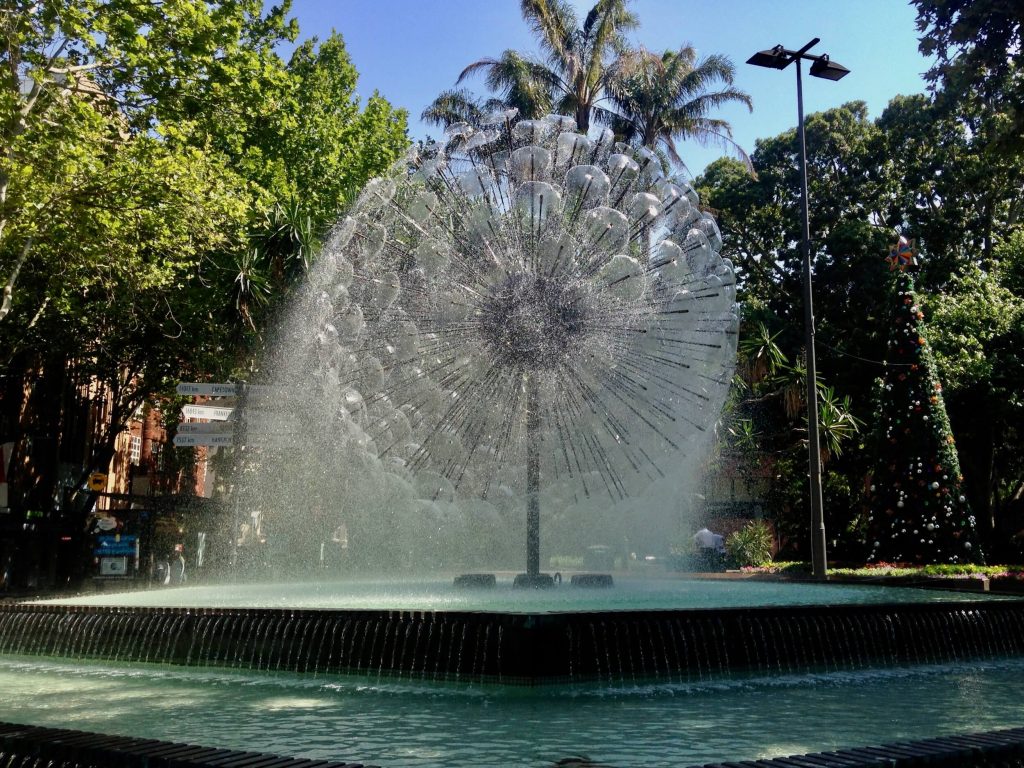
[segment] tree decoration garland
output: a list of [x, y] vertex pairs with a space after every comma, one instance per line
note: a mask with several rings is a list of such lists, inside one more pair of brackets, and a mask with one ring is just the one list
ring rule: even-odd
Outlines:
[[[894, 312], [886, 358], [888, 368], [880, 384], [875, 445], [879, 463], [868, 492], [869, 562], [948, 563], [983, 562], [984, 558], [977, 540], [976, 523], [963, 492], [958, 457], [926, 333], [923, 314], [915, 296], [913, 277], [900, 267], [897, 277]], [[902, 237], [891, 253], [895, 253], [906, 240]]]

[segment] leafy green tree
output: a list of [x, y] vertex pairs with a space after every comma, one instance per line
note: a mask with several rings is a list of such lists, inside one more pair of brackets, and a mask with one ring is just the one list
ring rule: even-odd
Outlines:
[[274, 113], [263, 115], [258, 104], [253, 119], [239, 126], [214, 121], [195, 132], [218, 148], [227, 163], [252, 184], [257, 201], [247, 248], [224, 252], [214, 260], [221, 282], [229, 283], [225, 294], [234, 297], [224, 321], [232, 321], [237, 338], [258, 349], [278, 308], [287, 298], [295, 281], [305, 273], [324, 236], [364, 182], [386, 170], [408, 146], [405, 110], [396, 110], [375, 92], [363, 105], [356, 93], [358, 76], [339, 34], [335, 33], [322, 42], [311, 38], [297, 47], [286, 67], [282, 64], [282, 78], [272, 77]]
[[934, 349], [937, 373], [945, 385], [944, 394], [958, 441], [968, 492], [982, 531], [995, 529], [991, 554], [1005, 561], [1015, 561], [1021, 557], [1021, 541], [1011, 548], [1009, 539], [1020, 531], [1013, 524], [1014, 508], [1024, 496], [1024, 461], [1016, 448], [1024, 437], [1024, 401], [1019, 383], [1024, 377], [1024, 300], [1024, 234], [1018, 232], [995, 248], [995, 263], [986, 271], [975, 265], [953, 280], [944, 292], [928, 297], [923, 304], [931, 317], [930, 334]]
[[314, 231], [321, 233], [335, 221], [356, 190], [368, 180], [386, 170], [408, 146], [405, 110], [395, 110], [375, 91], [362, 106], [356, 92], [358, 76], [339, 34], [335, 33], [319, 44], [315, 38], [302, 43], [294, 52], [288, 64], [289, 87], [286, 102], [281, 106], [288, 118], [274, 121], [276, 136], [260, 150], [282, 167], [287, 179], [288, 195], [277, 194], [278, 201], [296, 197], [311, 218]]
[[[273, 312], [256, 310], [281, 298], [305, 269], [324, 230], [338, 215], [355, 187], [391, 164], [405, 147], [405, 116], [375, 94], [362, 105], [354, 94], [356, 76], [339, 37], [302, 44], [286, 66], [273, 46], [298, 34], [285, 6], [264, 9], [261, 0], [196, 0], [159, 4], [143, 0], [6, 1], [0, 11], [0, 158], [0, 274], [6, 288], [0, 311], [0, 344], [5, 357], [0, 433], [17, 444], [22, 506], [46, 509], [55, 497], [60, 463], [85, 474], [108, 467], [115, 438], [143, 400], [160, 395], [177, 376], [222, 374], [246, 359], [225, 319], [237, 312], [259, 331]], [[83, 392], [103, 414], [97, 431], [85, 427]], [[34, 438], [44, 433], [53, 450]]]
[[917, 11], [917, 27], [921, 34], [920, 49], [923, 55], [937, 59], [927, 74], [941, 105], [954, 111], [969, 103], [997, 116], [998, 122], [989, 138], [993, 147], [1018, 156], [1024, 152], [1024, 51], [1024, 7], [1012, 0], [911, 0]]
[[[877, 162], [878, 133], [861, 101], [852, 103], [806, 117], [811, 227], [811, 246], [820, 373], [839, 393], [850, 395], [854, 402], [868, 391], [862, 376], [852, 369], [845, 355], [880, 360], [875, 328], [870, 321], [883, 311], [883, 278], [876, 266], [892, 235], [878, 219], [883, 190], [888, 186], [887, 167]], [[696, 183], [702, 201], [717, 214], [723, 235], [723, 254], [735, 263], [746, 317], [781, 332], [777, 342], [790, 360], [798, 359], [805, 340], [801, 296], [802, 277], [800, 211], [800, 183], [795, 130], [771, 138], [759, 140], [751, 158], [754, 176], [736, 159], [724, 158], [712, 163]]]
[[[82, 146], [59, 183], [65, 194], [50, 196], [44, 216], [36, 217], [33, 258], [24, 268], [17, 301], [34, 309], [12, 315], [0, 334], [10, 340], [7, 374], [32, 390], [46, 391], [89, 387], [106, 409], [88, 455], [82, 457], [81, 473], [108, 467], [115, 438], [144, 399], [161, 390], [174, 375], [211, 363], [211, 356], [222, 350], [219, 337], [209, 323], [209, 312], [217, 294], [205, 289], [197, 279], [208, 251], [229, 247], [240, 238], [246, 214], [244, 187], [197, 151], [173, 150], [151, 137], [141, 136], [119, 144], [95, 143], [90, 154]], [[51, 495], [55, 467], [34, 451], [31, 473], [39, 478], [29, 503], [43, 509]], [[39, 402], [43, 424], [55, 418], [48, 435], [62, 436], [60, 399]]]
[[731, 127], [727, 121], [710, 116], [713, 111], [729, 103], [740, 102], [752, 110], [752, 102], [748, 94], [734, 87], [735, 67], [727, 57], [713, 54], [698, 61], [696, 50], [691, 46], [685, 46], [676, 51], [667, 51], [660, 55], [641, 49], [628, 51], [618, 60], [615, 76], [607, 88], [614, 111], [599, 109], [599, 114], [623, 139], [653, 149], [661, 146], [676, 163], [682, 164], [676, 141], [692, 139], [704, 144], [714, 142], [733, 149], [746, 161], [747, 155], [732, 139]]
[[[917, 237], [924, 263], [919, 286], [927, 293], [944, 289], [955, 276], [975, 265], [987, 271], [993, 267], [997, 245], [1019, 227], [1023, 167], [1007, 159], [988, 156], [976, 146], [969, 124], [941, 114], [922, 97], [896, 97], [878, 120], [870, 122], [864, 104], [856, 102], [807, 117], [807, 133], [815, 303], [822, 372], [838, 391], [851, 396], [854, 402], [869, 402], [866, 379], [847, 361], [880, 361], [878, 324], [884, 313], [885, 279], [876, 266], [897, 231]], [[702, 198], [718, 215], [724, 237], [724, 252], [736, 265], [746, 311], [777, 319], [785, 330], [779, 342], [788, 355], [803, 343], [802, 307], [791, 298], [800, 292], [799, 171], [796, 160], [795, 131], [787, 131], [779, 136], [759, 141], [752, 157], [756, 177], [747, 174], [740, 163], [729, 158], [714, 162], [697, 182]]]
[[[982, 532], [1004, 525], [1022, 483], [1014, 446], [1021, 435], [1011, 380], [1019, 374], [1015, 352], [1019, 282], [1015, 282], [1014, 255], [1019, 245], [1024, 163], [986, 150], [985, 141], [993, 117], [968, 106], [955, 115], [919, 96], [896, 97], [877, 120], [870, 121], [862, 104], [855, 103], [807, 117], [818, 370], [839, 397], [849, 397], [851, 416], [865, 422], [872, 420], [870, 383], [883, 369], [887, 291], [884, 272], [876, 266], [898, 231], [917, 238], [923, 263], [918, 282], [922, 304], [930, 309], [940, 375], [947, 384], [947, 409], [963, 453], [967, 494]], [[798, 173], [794, 131], [760, 141], [751, 157], [756, 176], [749, 175], [738, 160], [726, 158], [713, 163], [697, 183], [702, 198], [718, 215], [724, 239], [723, 253], [736, 263], [746, 334], [763, 322], [788, 360], [798, 360], [804, 339], [800, 290]], [[826, 467], [826, 497], [831, 485], [845, 512], [856, 499], [861, 480], [870, 469], [867, 451], [844, 451]], [[779, 471], [777, 507], [800, 504], [786, 489], [803, 485]], [[844, 528], [847, 521], [829, 522], [830, 532]], [[804, 472], [796, 460], [792, 471]]]
[[875, 123], [878, 131], [873, 153], [880, 175], [890, 181], [880, 191], [876, 216], [888, 229], [913, 233], [924, 257], [921, 283], [923, 287], [940, 286], [970, 263], [991, 266], [994, 250], [1000, 240], [1019, 228], [1024, 206], [1024, 161], [987, 151], [986, 144], [993, 131], [997, 116], [970, 104], [953, 114], [920, 95], [894, 97]]
[[99, 149], [149, 135], [181, 137], [192, 130], [191, 114], [226, 102], [219, 92], [241, 74], [235, 63], [265, 57], [274, 43], [295, 29], [284, 22], [284, 9], [275, 7], [264, 17], [260, 0], [226, 0], [215, 5], [194, 0], [170, 4], [155, 4], [142, 0], [113, 3], [97, 0], [6, 0], [0, 14], [0, 63], [5, 74], [0, 90], [0, 152], [5, 160], [0, 171], [0, 266], [6, 281], [3, 317], [15, 311], [15, 291], [44, 233], [39, 225], [44, 211], [55, 195], [72, 196], [77, 188], [67, 185]]

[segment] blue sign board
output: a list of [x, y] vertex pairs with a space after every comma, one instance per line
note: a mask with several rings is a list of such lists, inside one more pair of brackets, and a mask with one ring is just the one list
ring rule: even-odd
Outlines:
[[133, 556], [136, 554], [137, 542], [137, 536], [133, 535], [101, 535], [96, 537], [96, 546], [94, 549], [94, 555], [99, 557], [108, 556], [122, 556], [126, 555]]

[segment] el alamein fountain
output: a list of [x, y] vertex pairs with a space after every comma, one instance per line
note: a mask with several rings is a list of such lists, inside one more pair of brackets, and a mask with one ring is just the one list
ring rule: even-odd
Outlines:
[[655, 154], [618, 145], [608, 129], [593, 137], [580, 135], [569, 118], [518, 121], [505, 112], [481, 130], [452, 125], [445, 143], [416, 148], [385, 177], [371, 182], [336, 229], [281, 334], [266, 385], [252, 389], [247, 422], [253, 448], [242, 507], [261, 510], [276, 567], [313, 560], [309, 542], [330, 539], [325, 529], [343, 525], [357, 565], [394, 570], [514, 565], [526, 561], [521, 583], [551, 583], [541, 572], [541, 526], [557, 551], [578, 551], [595, 542], [646, 551], [680, 533], [680, 505], [688, 500], [733, 373], [738, 321], [732, 265], [718, 256], [720, 233], [688, 184], [667, 180]]
[[[695, 482], [730, 385], [739, 323], [733, 266], [720, 256], [720, 232], [689, 184], [668, 178], [653, 153], [615, 143], [609, 130], [581, 135], [568, 117], [522, 120], [506, 111], [480, 127], [452, 125], [441, 142], [418, 147], [365, 190], [333, 232], [282, 326], [264, 376], [245, 395], [244, 449], [238, 455], [236, 523], [245, 520], [235, 556], [251, 581], [0, 607], [0, 719], [332, 759], [354, 755], [386, 765], [679, 765], [719, 758], [767, 757], [895, 739], [941, 737], [917, 745], [809, 756], [785, 765], [962, 765], [1024, 752], [1024, 732], [948, 737], [1012, 725], [1024, 682], [1024, 601], [882, 588], [621, 578], [605, 591], [555, 584], [544, 558], [603, 543], [615, 553], [658, 551], [690, 529]], [[265, 759], [0, 724], [0, 755], [43, 755], [38, 744], [61, 744], [61, 765], [100, 765], [114, 753], [122, 765], [279, 764]], [[485, 590], [457, 589], [451, 579], [491, 586]], [[593, 573], [581, 584], [611, 584]]]

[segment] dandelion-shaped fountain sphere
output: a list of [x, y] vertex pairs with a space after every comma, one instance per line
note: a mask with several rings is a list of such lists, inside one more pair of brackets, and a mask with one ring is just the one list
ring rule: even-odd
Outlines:
[[722, 242], [714, 219], [699, 210], [697, 195], [687, 183], [666, 179], [659, 159], [651, 151], [616, 144], [609, 130], [585, 137], [566, 116], [520, 121], [506, 111], [478, 130], [462, 123], [448, 128], [443, 142], [414, 149], [385, 176], [370, 182], [333, 234], [312, 280], [305, 316], [314, 318], [315, 338], [294, 348], [339, 408], [377, 465], [411, 486], [424, 503], [513, 497], [528, 510], [527, 565], [532, 574], [539, 568], [538, 509], [592, 504], [608, 515], [629, 514], [629, 501], [697, 462], [721, 408], [732, 373], [738, 323], [733, 269], [718, 253]]

